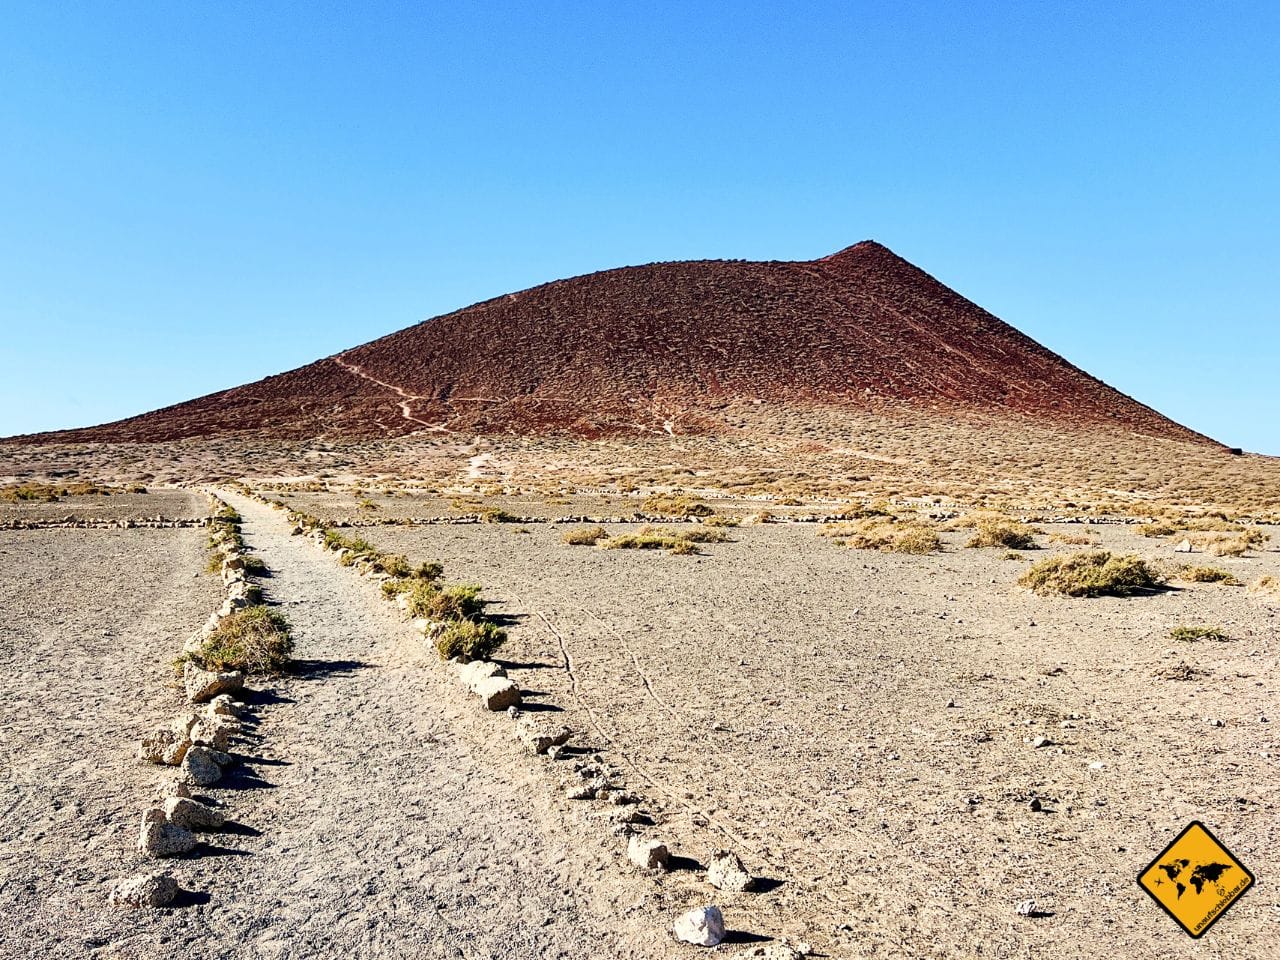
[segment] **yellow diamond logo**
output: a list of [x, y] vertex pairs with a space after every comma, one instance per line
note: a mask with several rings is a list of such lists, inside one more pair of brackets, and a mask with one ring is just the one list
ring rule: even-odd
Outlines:
[[1176, 839], [1165, 848], [1138, 877], [1138, 884], [1193, 938], [1201, 937], [1255, 881], [1254, 877], [1200, 821], [1193, 821]]

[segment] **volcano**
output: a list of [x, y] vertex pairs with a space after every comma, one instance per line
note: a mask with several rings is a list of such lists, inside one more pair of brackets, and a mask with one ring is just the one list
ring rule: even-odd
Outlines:
[[874, 241], [865, 241], [818, 260], [789, 262], [689, 261], [620, 268], [537, 286], [443, 315], [292, 371], [114, 423], [23, 438], [26, 442], [153, 442], [199, 437], [246, 436], [287, 439], [371, 439], [427, 432], [600, 436], [697, 433], [731, 429], [731, 411], [780, 408], [897, 412], [932, 417], [1005, 414], [1051, 427], [1096, 427], [1193, 442], [1215, 443], [1097, 380]]

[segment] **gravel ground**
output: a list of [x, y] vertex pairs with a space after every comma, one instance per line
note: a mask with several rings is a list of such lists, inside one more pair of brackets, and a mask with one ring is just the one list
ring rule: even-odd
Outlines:
[[209, 515], [209, 506], [206, 497], [189, 490], [171, 489], [156, 489], [144, 494], [85, 495], [64, 497], [52, 502], [36, 501], [0, 502], [0, 521], [15, 520], [61, 520], [69, 518], [80, 520], [119, 520], [161, 517], [167, 520], [201, 518]]
[[0, 830], [0, 957], [79, 957], [112, 943], [132, 952], [135, 944], [151, 944], [155, 919], [112, 911], [105, 904], [110, 882], [129, 867], [140, 814], [156, 784], [156, 774], [133, 759], [138, 737], [149, 725], [164, 721], [177, 702], [168, 665], [183, 640], [220, 601], [221, 587], [212, 577], [192, 575], [204, 566], [204, 531], [197, 529], [111, 531], [64, 530], [0, 532], [0, 583], [4, 584], [0, 625], [0, 666], [6, 681], [0, 704], [0, 809], [6, 829]]
[[[1242, 588], [1195, 584], [1147, 598], [1074, 600], [1038, 598], [1013, 585], [1026, 562], [1003, 559], [1004, 550], [963, 550], [964, 533], [948, 534], [945, 554], [919, 557], [853, 551], [816, 538], [812, 526], [768, 525], [732, 530], [733, 543], [705, 547], [702, 558], [565, 546], [555, 528], [486, 525], [361, 531], [383, 548], [444, 562], [450, 579], [479, 581], [519, 623], [504, 657], [528, 667], [512, 675], [565, 709], [565, 722], [591, 733], [659, 806], [660, 829], [694, 860], [727, 845], [776, 885], [767, 894], [719, 895], [731, 924], [762, 935], [802, 937], [836, 956], [1017, 955], [1189, 957], [1206, 948], [1239, 957], [1270, 957], [1280, 952], [1280, 901], [1261, 882], [1196, 947], [1133, 882], [1139, 871], [1189, 820], [1202, 818], [1261, 879], [1280, 871], [1276, 813], [1280, 784], [1275, 712], [1278, 613], [1249, 599]], [[1104, 526], [1095, 530], [1101, 545], [1179, 560], [1169, 544]], [[1173, 625], [1221, 623], [1233, 641], [1177, 644], [1167, 636]], [[1280, 572], [1280, 553], [1237, 560], [1204, 558], [1247, 579]], [[1205, 671], [1191, 680], [1160, 680], [1158, 671], [1185, 663]], [[1018, 917], [1014, 903], [1033, 896], [1042, 916]], [[672, 883], [672, 902], [693, 891], [681, 880]]]
[[[131, 849], [140, 816], [163, 773], [132, 759], [138, 736], [182, 708], [164, 664], [219, 599], [211, 577], [192, 577], [204, 561], [203, 531], [51, 531], [1, 535], [0, 564], [18, 589], [6, 599], [2, 654], [17, 694], [2, 701], [8, 821], [21, 828], [0, 841], [0, 957], [26, 957], [38, 942], [41, 956], [156, 957], [663, 957], [675, 948], [647, 908], [645, 881], [613, 867], [597, 829], [575, 822], [535, 778], [539, 761], [518, 752], [505, 716], [479, 715], [446, 669], [368, 584], [307, 542], [288, 536], [279, 514], [229, 496], [244, 511], [246, 540], [274, 567], [267, 591], [295, 624], [299, 675], [262, 685], [252, 697], [258, 720], [236, 751], [242, 763], [209, 797], [224, 805], [235, 823], [190, 857], [166, 862], [186, 891], [176, 909], [132, 913], [107, 906], [106, 893], [113, 878], [151, 867]], [[69, 577], [82, 587], [67, 596]]]
[[[234, 495], [248, 541], [274, 571], [267, 590], [295, 625], [299, 674], [259, 685], [252, 733], [235, 748], [242, 762], [224, 787], [210, 791], [237, 824], [197, 855], [167, 864], [189, 892], [175, 909], [133, 914], [106, 906], [109, 881], [143, 867], [132, 848], [138, 820], [161, 773], [131, 759], [139, 734], [181, 708], [165, 664], [218, 601], [199, 530], [1, 532], [0, 660], [11, 686], [0, 702], [1, 808], [13, 829], [0, 834], [0, 957], [144, 957], [631, 957], [690, 955], [663, 931], [678, 910], [717, 901], [737, 943], [788, 935], [833, 956], [1274, 957], [1280, 950], [1280, 907], [1268, 879], [1279, 870], [1275, 721], [1278, 613], [1231, 587], [1204, 584], [1134, 599], [1048, 600], [1012, 585], [1025, 562], [960, 546], [966, 534], [948, 534], [945, 554], [915, 557], [853, 551], [816, 538], [813, 526], [740, 527], [696, 557], [563, 546], [559, 527], [498, 524], [362, 530], [383, 547], [445, 562], [450, 579], [479, 581], [514, 625], [503, 659], [532, 702], [554, 712], [621, 768], [681, 860], [675, 872], [652, 877], [630, 869], [590, 803], [567, 801], [556, 786], [566, 767], [520, 753], [504, 716], [483, 714], [372, 586], [303, 539], [288, 537], [282, 516]], [[1260, 880], [1202, 941], [1188, 940], [1135, 886], [1136, 873], [1191, 819], [1203, 819]], [[716, 893], [695, 868], [720, 846], [737, 851], [765, 882], [757, 893]], [[1111, 526], [1094, 531], [1103, 546], [1177, 559], [1169, 545]], [[1245, 580], [1280, 572], [1280, 552], [1211, 561]], [[1167, 637], [1173, 625], [1220, 623], [1232, 641], [1177, 644]], [[1034, 896], [1040, 914], [1018, 917], [1014, 903]], [[1182, 664], [1202, 672], [1177, 681], [1159, 675]]]

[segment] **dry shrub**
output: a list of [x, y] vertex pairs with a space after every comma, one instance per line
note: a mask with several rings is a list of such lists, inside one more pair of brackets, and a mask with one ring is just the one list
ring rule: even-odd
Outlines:
[[941, 550], [941, 543], [936, 531], [932, 526], [916, 521], [898, 521], [890, 519], [867, 519], [852, 522], [838, 523], [819, 529], [819, 536], [835, 538], [837, 543], [851, 548], [922, 555]]
[[705, 518], [703, 522], [705, 526], [716, 528], [735, 527], [741, 523], [741, 519], [737, 517], [728, 515], [715, 515]]
[[562, 542], [569, 545], [585, 545], [594, 546], [599, 541], [608, 537], [607, 533], [601, 525], [572, 528], [563, 532], [561, 536]]
[[1188, 582], [1211, 583], [1219, 583], [1238, 586], [1241, 582], [1229, 572], [1209, 566], [1185, 565], [1177, 571], [1178, 578]]
[[972, 548], [987, 547], [1002, 547], [1019, 550], [1036, 549], [1034, 534], [1041, 532], [1030, 526], [1016, 521], [1004, 519], [983, 519], [976, 524], [974, 536], [970, 539], [967, 545]]
[[1262, 602], [1270, 604], [1280, 604], [1280, 579], [1269, 575], [1263, 575], [1248, 585], [1247, 590], [1249, 594]]
[[715, 513], [714, 509], [708, 505], [688, 496], [679, 495], [654, 494], [645, 499], [643, 506], [646, 511], [666, 516], [679, 517], [703, 517], [710, 516]]
[[1159, 587], [1164, 580], [1145, 561], [1134, 555], [1116, 556], [1106, 551], [1086, 551], [1062, 556], [1048, 557], [1038, 561], [1020, 577], [1018, 583], [1042, 595], [1060, 595], [1073, 597], [1124, 596]]
[[604, 547], [610, 549], [663, 549], [673, 554], [684, 555], [698, 553], [696, 544], [725, 542], [728, 537], [720, 530], [704, 528], [664, 530], [650, 526], [645, 526], [634, 532], [616, 536], [605, 541]]
[[278, 674], [287, 667], [292, 653], [292, 643], [289, 626], [282, 614], [263, 605], [255, 605], [233, 612], [221, 620], [215, 630], [188, 659], [205, 669], [218, 671], [235, 670], [260, 674]]
[[1048, 539], [1052, 542], [1066, 545], [1083, 546], [1088, 546], [1095, 542], [1092, 536], [1088, 534], [1055, 532], [1049, 535]]
[[1259, 548], [1269, 540], [1269, 536], [1256, 529], [1248, 529], [1234, 536], [1216, 534], [1192, 538], [1193, 545], [1208, 552], [1212, 555], [1237, 557], [1242, 556], [1250, 550]]
[[431, 581], [419, 581], [410, 589], [407, 611], [413, 617], [434, 620], [469, 619], [480, 616], [486, 601], [480, 598], [481, 587], [476, 584], [461, 584], [442, 588]]

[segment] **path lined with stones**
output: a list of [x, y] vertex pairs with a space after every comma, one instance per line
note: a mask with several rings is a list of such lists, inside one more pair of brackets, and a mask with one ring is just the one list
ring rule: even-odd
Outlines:
[[303, 537], [291, 537], [284, 516], [242, 496], [226, 495], [244, 519], [242, 530], [248, 545], [265, 559], [273, 574], [264, 586], [292, 623], [300, 676], [270, 684], [283, 703], [260, 712], [257, 757], [251, 748], [238, 778], [246, 789], [235, 801], [236, 814], [259, 835], [222, 838], [240, 856], [204, 857], [215, 902], [199, 910], [219, 943], [241, 943], [247, 956], [359, 955], [432, 957], [549, 956], [660, 956], [674, 948], [653, 931], [652, 919], [639, 910], [626, 917], [636, 889], [591, 858], [577, 856], [578, 839], [535, 788], [510, 743], [486, 744], [495, 735], [420, 639], [352, 570], [338, 566]]

